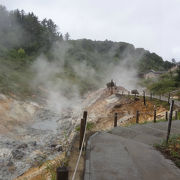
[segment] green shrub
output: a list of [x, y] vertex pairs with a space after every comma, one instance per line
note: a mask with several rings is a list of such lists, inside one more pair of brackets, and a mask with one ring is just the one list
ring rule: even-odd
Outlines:
[[20, 48], [21, 49], [18, 49], [17, 53], [18, 51], [18, 55], [20, 58], [24, 58], [26, 55], [26, 54], [24, 49]]
[[[94, 128], [95, 124], [92, 122], [87, 122], [87, 127], [86, 127], [88, 131], [92, 130]], [[80, 131], [80, 125], [77, 125], [75, 129], [77, 133], [78, 132]]]

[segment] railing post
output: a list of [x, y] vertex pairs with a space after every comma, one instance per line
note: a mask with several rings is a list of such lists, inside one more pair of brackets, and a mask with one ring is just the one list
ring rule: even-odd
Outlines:
[[84, 119], [81, 119], [80, 132], [80, 137], [79, 146], [79, 150], [80, 150], [82, 145], [84, 133], [85, 127], [85, 123]]
[[114, 127], [117, 127], [117, 118], [118, 114], [116, 112], [114, 115]]
[[154, 123], [156, 123], [156, 110], [154, 110]]
[[168, 119], [168, 112], [166, 112], [165, 116], [166, 122]]
[[168, 123], [168, 128], [166, 142], [166, 146], [168, 143], [168, 142], [170, 134], [171, 129], [172, 117], [173, 110], [174, 104], [174, 100], [172, 100], [171, 103], [169, 116]]
[[159, 96], [159, 100], [161, 100], [161, 93]]
[[58, 167], [56, 171], [56, 180], [68, 180], [68, 169], [65, 167]]
[[84, 111], [83, 116], [84, 121], [85, 119], [85, 124], [87, 120], [87, 111]]
[[79, 150], [80, 150], [82, 145], [84, 133], [85, 132], [85, 128], [87, 119], [87, 111], [84, 111], [83, 115], [83, 119], [81, 119], [80, 132], [80, 137], [79, 146]]
[[136, 122], [138, 125], [139, 121], [139, 111], [136, 111]]
[[144, 104], [146, 107], [146, 102], [145, 91], [143, 91], [143, 98]]
[[152, 93], [150, 93], [150, 100], [152, 100]]

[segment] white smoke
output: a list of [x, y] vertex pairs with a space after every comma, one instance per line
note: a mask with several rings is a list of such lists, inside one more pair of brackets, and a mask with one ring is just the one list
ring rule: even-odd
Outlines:
[[[72, 73], [65, 71], [69, 71], [65, 66], [67, 60], [66, 58], [68, 50], [73, 46], [67, 42], [60, 42], [53, 45], [52, 52], [55, 58], [49, 60], [43, 55], [39, 56], [32, 66], [33, 71], [36, 75], [32, 82], [33, 86], [40, 89], [47, 100], [47, 104], [51, 109], [55, 111], [60, 112], [64, 110], [64, 108], [80, 108], [82, 98], [81, 91], [82, 87], [87, 85], [85, 84], [91, 82], [94, 87], [98, 88], [105, 87], [106, 83], [112, 79], [116, 82], [116, 84], [124, 87], [130, 90], [136, 87], [137, 81], [137, 71], [134, 65], [137, 60], [133, 59], [129, 56], [126, 56], [126, 58], [118, 63], [114, 63], [112, 62], [108, 64], [103, 62], [103, 57], [98, 55], [99, 62], [97, 62], [101, 71], [96, 71], [96, 69], [89, 65], [86, 59], [82, 60], [79, 62], [71, 60], [71, 70], [73, 73], [73, 75], [67, 77], [67, 73]], [[92, 89], [88, 87], [85, 87], [87, 91]], [[113, 50], [108, 53], [113, 55]], [[98, 54], [95, 51], [94, 55]], [[108, 60], [111, 61], [111, 59]]]

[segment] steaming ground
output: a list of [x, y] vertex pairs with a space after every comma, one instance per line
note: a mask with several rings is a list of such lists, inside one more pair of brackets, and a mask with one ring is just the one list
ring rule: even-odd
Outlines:
[[60, 114], [54, 112], [49, 109], [45, 106], [32, 102], [24, 102], [20, 101], [7, 97], [3, 95], [0, 95], [0, 113], [1, 117], [0, 136], [0, 179], [6, 180], [13, 179], [26, 171], [31, 167], [40, 165], [48, 159], [53, 159], [57, 155], [62, 152], [66, 150], [67, 144], [71, 141], [71, 137], [68, 136], [73, 131], [79, 117], [78, 112], [74, 111], [67, 110]]
[[79, 123], [82, 116], [83, 109], [88, 106], [92, 106], [100, 98], [102, 98], [102, 94], [104, 93], [104, 89], [100, 89], [92, 94], [89, 94], [85, 100], [79, 100], [81, 109], [70, 107], [65, 107], [64, 105], [63, 110], [57, 112], [53, 107], [53, 112], [49, 103], [39, 104], [37, 102], [27, 101], [21, 101], [11, 97], [6, 96], [2, 94], [0, 96], [0, 115], [1, 119], [0, 132], [0, 179], [6, 180], [13, 179], [19, 176], [25, 172], [31, 167], [41, 165], [45, 161], [49, 159], [53, 159], [62, 152], [67, 151], [68, 146], [71, 142], [75, 132], [75, 128]]

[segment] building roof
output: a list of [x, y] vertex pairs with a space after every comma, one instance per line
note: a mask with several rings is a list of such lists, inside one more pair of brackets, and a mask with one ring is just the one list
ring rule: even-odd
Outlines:
[[146, 74], [150, 73], [159, 74], [163, 74], [167, 72], [165, 71], [157, 71], [151, 70], [145, 73]]

